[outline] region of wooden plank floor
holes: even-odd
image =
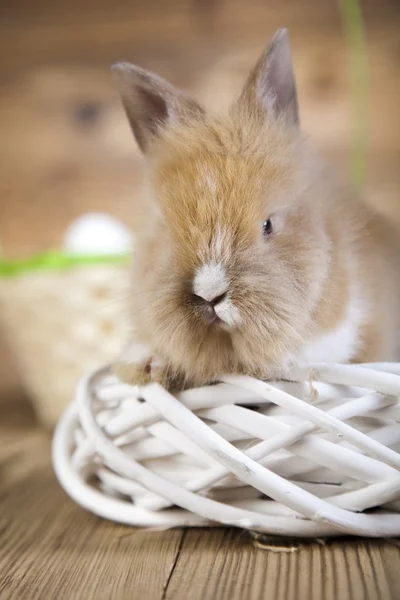
[[[67,599],[76,600],[126,599],[167,600],[248,600],[258,599],[289,600],[394,600],[400,597],[400,549],[390,542],[369,540],[343,540],[307,543],[290,552],[259,547],[248,534],[232,529],[206,529],[159,531],[139,530],[111,523],[90,514],[71,501],[58,485],[50,465],[50,434],[37,426],[26,399],[19,395],[4,401],[0,429],[0,599],[45,600]]]

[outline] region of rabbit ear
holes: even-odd
[[[196,101],[192,99],[160,77],[129,63],[118,63],[112,68],[127,116],[139,146],[143,152],[147,151],[152,140],[160,135],[162,131],[169,123],[182,118],[186,115],[201,114],[203,111]]]
[[[261,56],[250,74],[239,99],[239,103],[262,115],[268,113],[278,117],[282,117],[287,124],[298,126],[299,118],[296,85],[293,69],[289,36],[287,29],[280,29],[276,33],[270,45]]]

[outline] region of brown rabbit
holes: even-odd
[[[245,373],[261,378],[276,376],[298,362],[354,362],[398,359],[399,280],[397,234],[385,221],[357,199],[354,192],[336,183],[309,149],[299,129],[298,105],[287,30],[279,30],[251,72],[242,92],[226,116],[209,116],[196,102],[159,77],[130,64],[119,64],[114,67],[126,112],[139,145],[146,158],[147,178],[146,198],[138,224],[132,287],[132,343],[123,355],[116,371],[124,380],[139,384],[157,380],[168,386],[202,385],[230,372]]]

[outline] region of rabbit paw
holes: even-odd
[[[155,382],[159,383],[168,389],[173,388],[173,382],[167,371],[164,361],[158,357],[152,354],[151,350],[143,344],[133,344],[124,350],[119,360],[113,367],[114,374],[122,381],[130,385],[144,386],[150,383]]]

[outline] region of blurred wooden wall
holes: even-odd
[[[290,27],[298,78],[303,126],[308,135],[344,170],[347,165],[350,125],[345,43],[337,0],[184,0],[108,1],[104,0],[56,2],[49,0],[3,0],[0,7],[0,127],[2,142],[0,146],[0,239],[6,254],[23,255],[59,244],[65,227],[76,215],[89,210],[107,210],[130,223],[129,203],[140,179],[135,148],[111,80],[109,68],[114,61],[126,59],[156,71],[195,93],[214,107],[224,104],[239,88],[250,66],[278,26]],[[399,105],[400,44],[399,35],[399,2],[392,0],[363,1],[366,22],[371,72],[371,93],[368,197],[400,220],[399,179],[400,132]]]

